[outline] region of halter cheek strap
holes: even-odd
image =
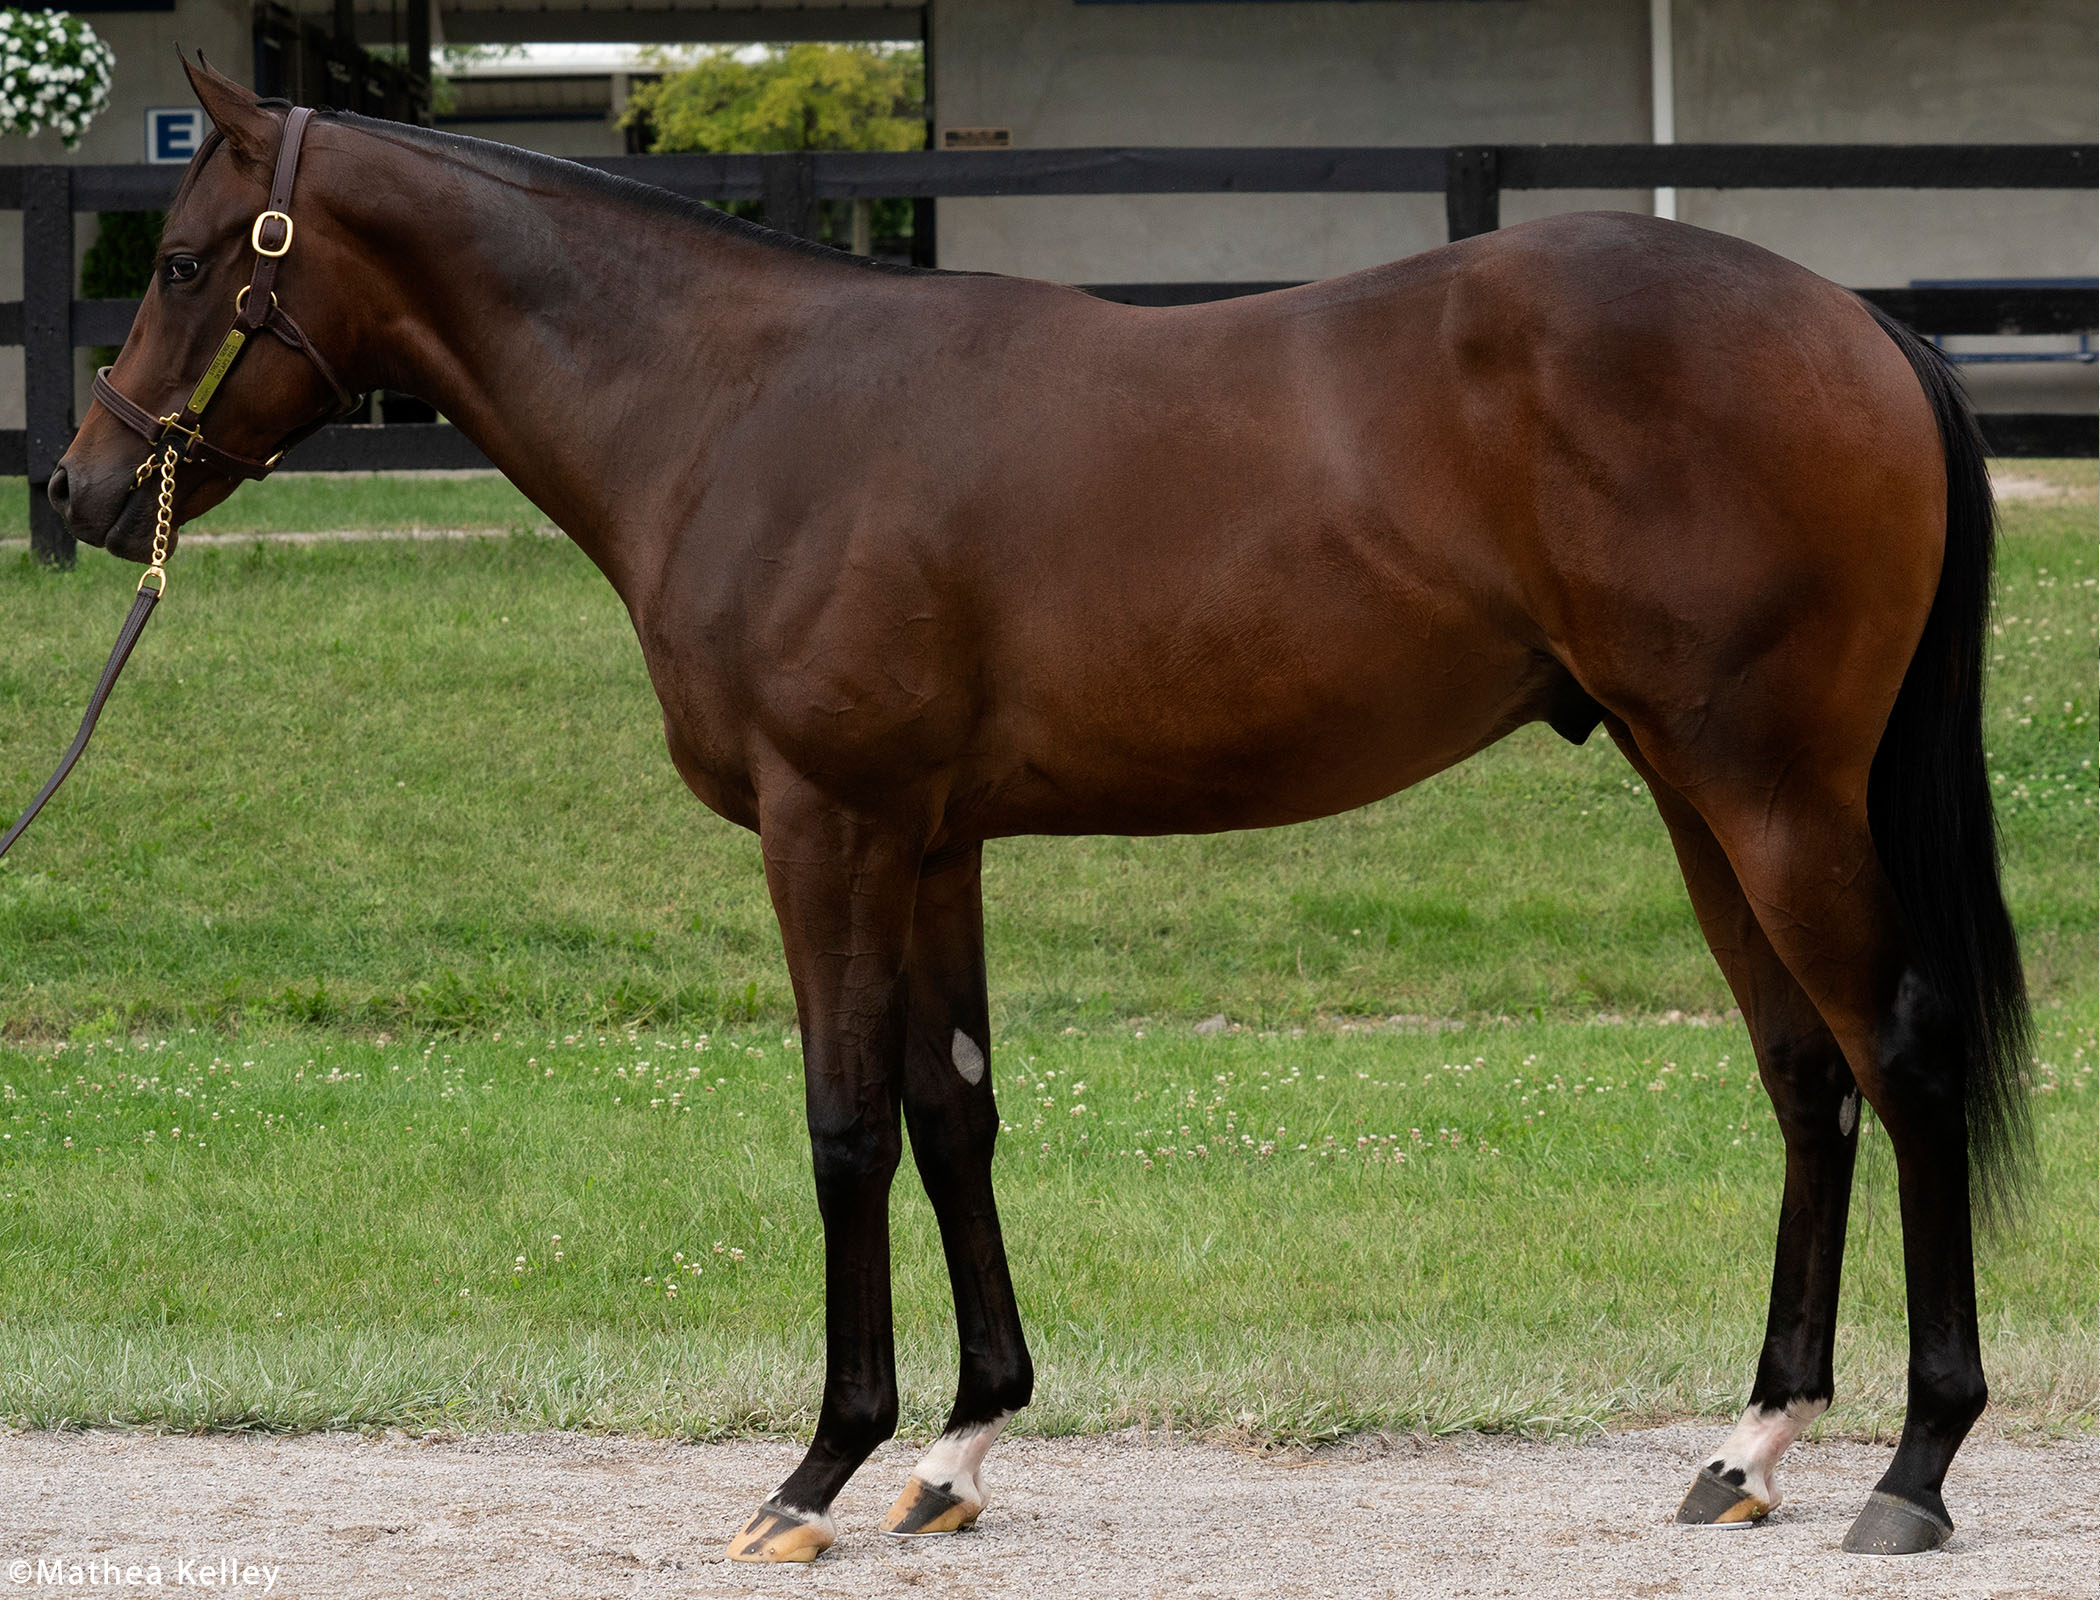
[[[115,389],[107,367],[96,372],[92,395],[118,421],[156,447],[175,446],[181,461],[197,463],[220,475],[238,480],[263,478],[280,462],[282,449],[262,462],[208,443],[200,433],[204,412],[253,334],[266,331],[303,355],[335,393],[339,417],[360,404],[296,320],[278,306],[273,289],[279,266],[293,244],[295,225],[289,212],[304,133],[313,113],[309,107],[296,107],[287,114],[267,207],[251,225],[250,242],[257,258],[249,283],[236,296],[234,322],[181,411],[158,416]],[[215,130],[196,157],[199,166],[222,139]],[[156,459],[150,456],[138,479],[142,486]]]

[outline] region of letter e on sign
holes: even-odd
[[[145,113],[145,160],[151,164],[187,164],[203,141],[205,134],[205,117],[201,106],[164,108],[148,108]]]

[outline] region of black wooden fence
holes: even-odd
[[[1454,146],[1448,147],[1167,148],[634,156],[586,163],[696,199],[761,201],[769,224],[812,238],[823,199],[1201,193],[1442,193],[1453,240],[1496,229],[1504,189],[2094,189],[2100,148],[2092,145],[1838,146],[1793,145]],[[122,343],[136,311],[136,301],[74,299],[74,216],[79,212],[154,209],[167,205],[182,170],[173,166],[0,166],[0,208],[22,211],[23,300],[0,304],[0,344],[20,343],[25,351],[25,430],[0,430],[0,472],[28,477],[33,547],[47,560],[71,562],[73,544],[44,500],[43,487],[74,432],[74,347]],[[1860,292],[1930,335],[2086,333],[2100,328],[2093,291],[2056,288],[1865,289]],[[292,452],[283,470],[393,470],[487,465],[477,449],[443,423],[331,426]],[[2100,428],[2093,414],[2000,414],[1983,419],[1992,448],[2002,455],[2090,456],[2100,453]],[[1190,303],[1279,286],[1269,284],[1126,284],[1090,286],[1105,297],[1146,304]]]

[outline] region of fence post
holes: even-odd
[[[25,166],[22,175],[23,322],[26,451],[32,550],[40,560],[60,568],[74,565],[76,544],[44,495],[48,479],[72,437],[73,359],[70,318],[73,293],[74,240],[70,168],[53,165]]]
[[[1447,153],[1446,210],[1449,241],[1455,241],[1499,229],[1499,181],[1497,149],[1490,147],[1451,147]]]
[[[765,224],[773,229],[805,239],[816,239],[820,233],[813,155],[807,152],[769,153],[761,156],[761,182]]]

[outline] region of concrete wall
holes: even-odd
[[[110,105],[86,131],[77,149],[69,152],[55,133],[34,137],[0,136],[0,163],[136,163],[144,160],[144,110],[150,106],[192,105],[194,98],[177,56],[177,44],[193,52],[201,48],[216,67],[242,82],[253,81],[252,5],[246,0],[178,0],[173,12],[119,12],[83,15],[117,56]],[[0,211],[0,300],[21,298],[21,219],[19,211]],[[23,426],[22,353],[20,346],[0,346],[0,428]],[[76,216],[76,256],[84,254],[97,232],[93,215]]]
[[[1678,0],[1676,35],[1677,137],[1688,142],[2049,142],[2094,140],[2097,114],[2095,63],[2100,37],[2093,5],[2072,0]],[[1902,284],[1914,278],[2092,275],[2096,268],[2094,195],[2086,192],[1938,191],[1768,192],[1688,193],[1679,202],[1683,219],[1754,239],[1837,280],[1860,286]]]
[[[1076,5],[1071,0],[933,0],[936,109],[943,126],[1011,126],[1017,146],[1645,141],[1650,130],[1647,0],[1485,0],[1481,3]],[[2094,7],[2085,0],[1675,0],[1677,137],[1686,141],[1927,142],[2092,140],[2096,116]],[[1302,278],[1347,271],[1442,242],[1439,197],[1248,197],[943,201],[939,245],[943,264],[1087,281]],[[1916,278],[2090,274],[2096,263],[2092,194],[1780,193],[1682,195],[1684,219],[1752,237],[1840,280],[1866,287]],[[1504,222],[1601,203],[1648,208],[1647,195],[1510,194],[1504,196]]]
[[[1646,140],[1650,127],[1646,0],[1486,0],[1482,3],[1077,5],[1071,0],[932,0],[936,118],[942,126],[1010,126],[1016,145],[1396,145],[1515,141],[1616,142]],[[1091,197],[940,202],[941,264],[1087,282],[1312,278],[1352,270],[1443,242],[1442,195]],[[1562,194],[1507,196],[1504,220],[1642,197]]]

